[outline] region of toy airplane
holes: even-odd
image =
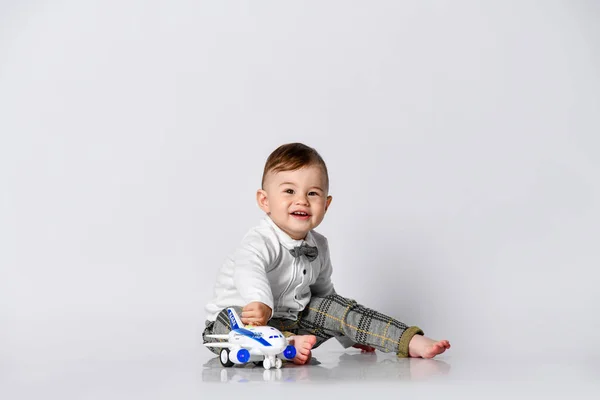
[[[228,307],[227,311],[229,316],[231,331],[227,334],[222,334],[206,335],[207,338],[224,339],[228,342],[204,343],[208,347],[223,348],[220,352],[220,362],[225,367],[230,367],[236,364],[245,364],[249,362],[263,362],[263,367],[267,370],[274,366],[278,370],[282,365],[282,359],[291,360],[296,356],[296,350],[294,346],[288,344],[288,340],[284,337],[280,331],[275,328],[268,326],[251,327],[245,328],[234,309]]]

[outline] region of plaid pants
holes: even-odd
[[[267,324],[278,329],[287,335],[315,335],[317,339],[314,349],[330,338],[344,336],[356,343],[370,346],[383,352],[393,352],[402,357],[409,357],[408,344],[415,334],[424,335],[423,331],[415,326],[410,327],[393,318],[363,306],[353,300],[334,294],[324,297],[313,297],[306,308],[299,315],[296,321],[285,319],[271,319]],[[206,327],[203,333],[203,343],[219,341],[212,338],[205,338],[206,334],[225,334],[230,331],[229,318],[225,309],[218,314],[216,321],[206,321]],[[242,308],[235,306],[236,312],[241,315]],[[219,348],[208,348],[218,355]]]

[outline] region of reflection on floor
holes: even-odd
[[[221,384],[233,384],[241,394],[260,387],[261,393],[276,395],[285,386],[285,391],[295,398],[304,398],[309,392],[312,396],[329,397],[354,396],[359,393],[373,398],[394,393],[407,397],[421,396],[425,398],[462,399],[522,399],[541,398],[600,399],[600,360],[593,358],[573,358],[549,356],[527,357],[469,358],[443,354],[438,358],[429,360],[400,358],[388,353],[361,353],[352,349],[344,350],[332,346],[327,349],[319,349],[309,365],[299,366],[287,363],[279,370],[267,370],[253,364],[228,368],[222,367],[217,358],[209,355],[202,361],[200,385],[204,393],[221,393]],[[228,392],[234,388],[229,385]]]
[[[326,353],[319,357],[313,357],[309,365],[298,366],[288,362],[280,369],[274,369],[266,370],[262,367],[251,363],[246,365],[238,365],[228,368],[222,367],[217,357],[211,358],[203,365],[202,378],[203,382],[235,382],[239,383],[257,381],[303,382],[334,381],[383,381],[422,380],[431,379],[446,375],[450,370],[450,364],[443,360],[398,358],[394,356],[380,353]]]
[[[52,342],[23,341],[12,347],[0,347],[0,399],[31,399],[54,398],[65,400],[95,399],[126,400],[193,400],[216,399],[223,397],[306,399],[311,398],[340,400],[344,397],[371,400],[394,395],[405,398],[480,399],[600,399],[600,358],[593,355],[559,355],[552,353],[533,355],[507,355],[501,352],[493,358],[461,353],[459,346],[433,360],[401,359],[390,353],[362,353],[355,349],[344,349],[335,342],[327,343],[315,350],[311,365],[299,366],[287,363],[279,370],[267,370],[254,364],[223,368],[214,354],[193,340],[183,341],[177,332],[164,334],[162,342],[155,338],[160,329],[144,329],[156,336],[133,333],[126,337],[121,326],[111,325],[115,333],[61,336]],[[172,325],[160,325],[171,329]]]

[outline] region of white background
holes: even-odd
[[[600,8],[595,1],[418,1],[306,1],[186,1],[3,1],[0,6],[0,352],[0,371],[10,374],[59,347],[73,358],[96,357],[126,348],[159,354],[175,347],[199,349],[204,312],[218,267],[262,215],[254,200],[266,156],[279,145],[296,140],[317,148],[329,166],[333,204],[318,231],[329,237],[337,291],[425,330],[427,335],[451,340],[453,356],[598,356],[599,309],[600,165]]]

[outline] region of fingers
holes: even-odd
[[[242,311],[241,319],[244,324],[248,325],[261,326],[266,324],[266,319],[260,312],[252,311],[244,311],[243,313]]]
[[[262,322],[263,326],[266,322],[267,318],[263,315],[260,313],[254,313],[256,312],[250,313],[242,313],[241,320],[245,323],[249,323],[246,321],[255,321]]]
[[[251,324],[256,326],[265,325],[268,320],[270,316],[271,309],[267,306],[262,303],[258,302],[253,302],[248,304],[242,308],[241,319],[244,324]]]
[[[245,318],[249,318],[264,319],[267,317],[265,313],[262,310],[258,309],[243,309],[241,316],[242,320]]]
[[[244,323],[246,325],[261,326],[266,325],[266,319],[256,318],[242,318],[242,323]]]
[[[247,306],[245,307],[244,307],[242,312],[240,316],[241,320],[245,325],[249,325],[253,323],[253,321],[257,319],[256,318],[255,312],[250,309],[249,310]]]
[[[241,317],[242,319],[247,318],[257,317],[258,315],[258,313],[254,311],[244,311],[241,313]]]
[[[256,302],[252,302],[250,303],[249,303],[241,309],[243,310],[241,311],[254,311],[259,310],[262,308],[260,307],[262,303]]]

